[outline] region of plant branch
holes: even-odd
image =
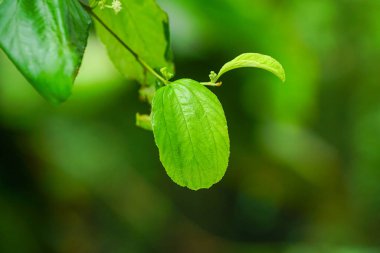
[[[150,66],[142,59],[141,59],[137,53],[120,38],[110,27],[103,22],[97,14],[93,12],[92,8],[80,0],[79,1],[80,3],[85,10],[92,16],[110,33],[123,47],[129,51],[142,66],[144,68],[153,75],[166,85],[170,82],[166,80],[160,75]]]

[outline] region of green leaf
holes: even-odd
[[[79,69],[87,41],[89,27],[91,19],[76,0],[3,0],[0,5],[0,46],[17,67],[41,95],[51,102],[56,103],[63,102],[70,96],[73,83]]]
[[[98,6],[93,10],[96,14],[110,29],[144,61],[150,66],[157,70],[167,66],[169,72],[173,72],[173,67],[170,46],[169,37],[168,18],[165,12],[158,6],[154,0],[120,0],[122,5],[121,11],[116,15],[112,9],[102,9]],[[97,33],[106,47],[109,55],[111,59],[119,71],[124,74],[127,78],[136,80],[142,84],[154,84],[155,78],[151,75],[138,63],[133,55],[112,35],[98,22],[95,22]]]
[[[156,143],[159,149],[160,159],[171,179],[178,184],[189,188],[195,190],[203,188],[208,188],[219,181],[224,176],[228,163],[230,148],[227,124],[222,106],[216,96],[210,91],[198,82],[188,79],[181,79],[157,90],[152,106],[152,125]]]
[[[245,53],[240,55],[231,61],[227,63],[222,67],[217,75],[213,74],[213,71],[210,75],[211,82],[216,83],[219,78],[225,73],[229,71],[234,69],[247,67],[260,68],[268,71],[272,73],[285,82],[285,72],[281,64],[270,56],[254,53]]]
[[[136,126],[137,126],[143,129],[150,131],[152,131],[152,128],[151,119],[150,115],[142,114],[137,113],[136,116]]]

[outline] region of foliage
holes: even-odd
[[[211,71],[210,82],[201,83],[191,80],[182,79],[172,82],[168,80],[173,77],[172,51],[171,53],[168,20],[166,13],[152,0],[141,1],[135,0],[113,0],[110,6],[106,0],[95,0],[88,2],[56,0],[50,3],[40,0],[33,2],[23,0],[9,1],[2,3],[0,14],[0,31],[3,35],[0,41],[0,45],[21,71],[41,94],[53,103],[65,101],[70,96],[72,84],[79,68],[87,40],[90,21],[88,13],[94,18],[97,33],[106,47],[111,59],[120,72],[130,79],[136,80],[143,86],[153,86],[152,127],[162,162],[168,174],[176,183],[194,190],[210,187],[222,178],[227,167],[229,156],[229,140],[225,116],[218,98],[202,85],[220,86],[218,79],[225,73],[236,68],[255,67],[268,70],[285,82],[285,74],[281,65],[269,56],[251,53],[242,54],[222,67],[218,75]],[[149,116],[137,114],[137,125],[149,130]],[[107,8],[113,9],[115,12],[104,10]],[[161,70],[162,77],[156,70]],[[155,96],[156,83],[158,91]]]
[[[7,0],[0,3],[0,46],[35,88],[48,100],[54,103],[58,103],[66,100],[71,95],[71,88],[79,69],[87,41],[90,18],[88,14],[82,8],[77,0],[71,0],[65,1],[59,0],[49,1],[41,0],[31,1],[19,0],[13,1]]]
[[[285,73],[283,67],[275,60],[272,57],[264,55],[253,53],[246,53],[241,55],[240,55],[234,59],[222,66],[222,67],[217,75],[214,71],[210,74],[210,78],[212,83],[216,83],[219,78],[225,73],[231,70],[239,68],[250,67],[260,68],[268,71],[279,77],[285,83]]]
[[[177,184],[188,187],[195,190],[202,188],[208,188],[220,180],[224,175],[227,168],[230,147],[226,120],[222,106],[216,96],[209,90],[199,83],[190,79],[180,79],[158,90],[153,100],[152,115],[152,124],[156,142],[159,148],[161,160],[168,174]]]
[[[99,39],[91,31],[83,61],[69,100],[59,106],[52,106],[42,99],[0,49],[0,252],[60,253],[65,252],[196,253],[380,253],[380,155],[380,88],[378,74],[380,67],[380,1],[314,0],[273,1],[263,0],[158,0],[159,5],[169,14],[173,50],[175,54],[176,78],[189,77],[195,80],[208,81],[209,69],[217,71],[228,60],[242,52],[257,51],[281,60],[287,74],[286,85],[282,85],[275,77],[264,71],[236,70],[222,76],[223,87],[210,89],[221,100],[228,123],[231,150],[228,168],[222,182],[205,191],[190,191],[173,183],[161,166],[152,133],[135,128],[136,112],[150,112],[139,96],[151,100],[153,87],[147,86],[140,90],[136,82],[128,80],[115,69]],[[107,7],[102,11],[115,12]]]
[[[144,66],[140,64],[138,59],[143,60],[148,65],[154,69],[159,69],[163,67],[167,67],[173,72],[172,54],[170,45],[168,17],[164,11],[156,4],[155,0],[147,0],[143,1],[133,0],[120,0],[124,8],[116,15],[111,11],[103,10],[98,7],[93,9],[93,13],[99,18],[95,24],[98,35],[106,47],[109,55],[111,59],[119,71],[124,74],[126,78],[136,80],[143,85],[155,85],[155,79],[150,72],[146,70]],[[110,30],[107,30],[99,21],[103,22]]]

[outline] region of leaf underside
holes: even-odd
[[[59,103],[64,101],[70,96],[73,83],[79,69],[87,41],[89,27],[91,20],[87,13],[84,11],[77,0],[5,0],[0,3],[0,46],[17,67],[39,93],[52,103]]]
[[[281,81],[285,82],[285,72],[282,66],[278,61],[273,58],[269,56],[255,53],[244,53],[224,65],[220,70],[214,81],[215,82],[225,73],[231,70],[239,68],[251,67],[256,68],[260,68],[268,71],[272,73],[282,80]]]
[[[203,188],[208,188],[219,181],[224,176],[228,163],[230,147],[227,124],[223,109],[217,97],[209,90],[197,82],[189,79],[180,79],[162,88],[158,89],[153,101],[152,108],[152,125],[156,143],[159,149],[160,159],[171,179],[178,184],[189,188],[195,190]]]
[[[152,67],[157,70],[166,67],[173,73],[172,53],[170,47],[170,41],[167,15],[157,4],[154,0],[120,0],[122,4],[123,8],[117,15],[112,10],[106,9],[95,8],[94,11],[105,24],[126,44],[142,59]],[[116,40],[100,23],[95,22],[96,32],[106,47],[109,55],[114,64],[117,68],[126,78],[136,80],[142,84],[155,84],[155,78],[149,73],[136,61],[135,57]]]

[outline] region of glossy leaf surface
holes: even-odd
[[[247,67],[260,68],[268,71],[274,74],[284,82],[285,80],[285,72],[281,64],[273,58],[269,56],[255,53],[246,53],[240,55],[231,61],[225,64],[220,70],[217,76],[215,76],[214,80],[210,80],[215,83],[223,74],[229,71],[234,69]]]
[[[88,30],[91,20],[87,13],[84,11],[77,0],[3,0],[0,4],[0,46],[17,67],[42,96],[51,102],[56,103],[64,101],[70,96],[73,83],[79,69],[87,41],[88,34]]]
[[[94,10],[97,16],[128,46],[144,61],[150,66],[157,70],[166,67],[173,73],[173,65],[171,61],[171,54],[169,36],[168,18],[165,12],[158,6],[154,0],[120,0],[122,7],[121,11],[116,14],[110,9],[101,9],[98,5]],[[142,84],[153,84],[155,79],[137,62],[135,57],[111,34],[98,22],[95,22],[97,33],[106,47],[109,55],[111,59],[119,71],[124,74],[127,78],[136,80]]]
[[[210,91],[199,83],[189,79],[180,79],[162,88],[158,89],[153,101],[152,114],[152,125],[156,143],[159,149],[160,159],[172,180],[178,184],[189,188],[195,190],[202,188],[208,188],[219,181],[225,173],[228,163],[230,148],[228,132],[226,120],[222,106],[216,96]]]

